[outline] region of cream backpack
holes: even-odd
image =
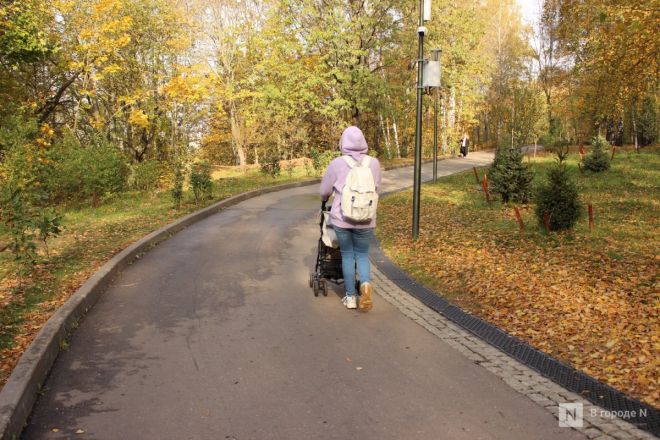
[[[341,202],[341,211],[344,217],[353,221],[360,222],[366,222],[375,218],[378,201],[378,196],[375,186],[374,178],[369,165],[371,158],[365,155],[360,164],[349,156],[342,156],[350,168],[342,191]]]

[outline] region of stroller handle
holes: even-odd
[[[323,213],[327,211],[327,202],[326,200],[322,200],[321,205],[321,210],[320,221],[319,225],[322,232],[323,231],[324,217]]]

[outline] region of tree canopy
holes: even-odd
[[[154,159],[171,163],[199,156],[221,163],[246,165],[270,154],[293,158],[335,148],[342,128],[354,123],[362,127],[373,150],[389,156],[410,154],[414,132],[414,113],[417,4],[395,0],[130,0],[7,0],[0,5],[0,125],[7,127],[29,119],[54,129],[53,141],[73,135],[83,149],[101,139],[119,149],[131,163]],[[556,138],[580,141],[599,131],[616,143],[640,140],[645,144],[657,139],[658,41],[654,36],[659,12],[651,1],[546,0],[538,26],[524,25],[515,0],[464,1],[436,0],[425,47],[442,49],[443,83],[439,96],[443,151],[454,150],[458,138],[466,131],[479,146],[518,145],[533,142],[548,131]],[[426,99],[424,118],[432,117],[432,99]]]

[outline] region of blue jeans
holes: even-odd
[[[338,238],[340,250],[342,258],[342,268],[346,293],[347,296],[356,295],[355,288],[356,265],[360,281],[362,283],[370,281],[370,264],[368,256],[369,242],[373,233],[373,228],[363,229],[347,229],[334,227]]]

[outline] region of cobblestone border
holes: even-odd
[[[607,417],[608,413],[598,406],[593,404],[577,394],[569,391],[516,360],[455,324],[445,317],[431,309],[402,289],[380,271],[377,265],[372,264],[372,276],[376,293],[399,310],[405,315],[448,344],[472,361],[491,372],[517,391],[544,408],[558,419],[558,403],[583,403],[584,420],[582,428],[566,428],[576,430],[591,440],[603,440],[607,439],[626,440],[634,439],[647,440],[656,438],[651,434],[617,417]]]

